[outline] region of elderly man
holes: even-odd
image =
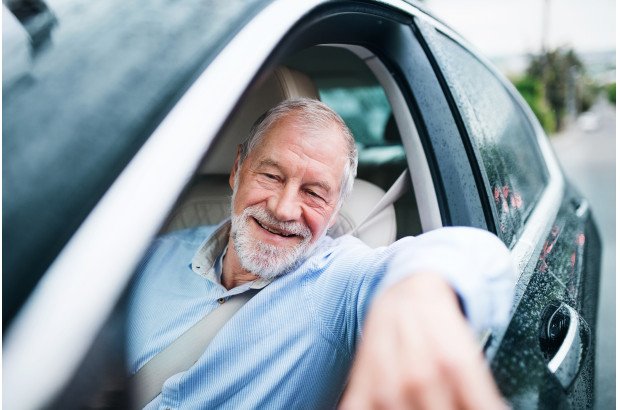
[[[489,233],[471,228],[444,228],[412,238],[404,238],[385,248],[371,249],[356,238],[347,235],[334,239],[326,236],[352,186],[358,161],[353,137],[341,118],[324,104],[311,99],[287,100],[264,114],[254,126],[247,141],[239,148],[229,181],[233,190],[231,219],[215,227],[201,227],[175,232],[157,239],[143,262],[130,296],[130,314],[128,326],[129,368],[133,374],[200,319],[236,295],[259,290],[219,331],[192,367],[166,379],[161,391],[145,408],[298,408],[321,409],[340,405],[345,408],[441,408],[496,409],[504,406],[472,332],[505,321],[511,303],[513,275],[509,253],[501,241]]]

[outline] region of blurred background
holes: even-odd
[[[590,201],[603,243],[597,338],[595,409],[616,409],[616,291],[616,170],[615,166],[616,152],[616,37],[615,33],[616,7],[614,0],[502,0],[425,0],[426,7],[470,42],[508,77],[526,100],[547,132],[562,166],[571,181]]]

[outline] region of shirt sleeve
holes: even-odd
[[[479,229],[467,227],[446,227],[411,238],[405,238],[392,245],[398,248],[391,260],[386,274],[378,290],[380,292],[412,274],[424,272],[434,272],[446,279],[461,299],[466,316],[474,331],[479,334],[489,328],[501,326],[507,323],[514,296],[514,287],[517,277],[510,252],[501,240],[489,232]]]

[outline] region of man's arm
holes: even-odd
[[[388,288],[375,300],[365,323],[361,344],[358,350],[349,383],[341,404],[342,409],[370,409],[375,408],[398,409],[501,409],[506,407],[499,394],[473,334],[461,311],[456,295],[447,281],[432,273],[417,273]]]
[[[402,242],[393,257],[380,289],[370,307],[365,320],[348,388],[342,402],[344,408],[355,408],[490,409],[505,408],[474,335],[480,335],[485,329],[506,325],[512,304],[516,275],[510,252],[499,238],[483,230],[464,227],[439,229]]]

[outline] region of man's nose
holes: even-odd
[[[271,198],[271,209],[275,217],[282,221],[294,221],[299,219],[301,215],[301,204],[299,203],[299,199],[297,195],[298,190],[292,186],[286,186]]]

